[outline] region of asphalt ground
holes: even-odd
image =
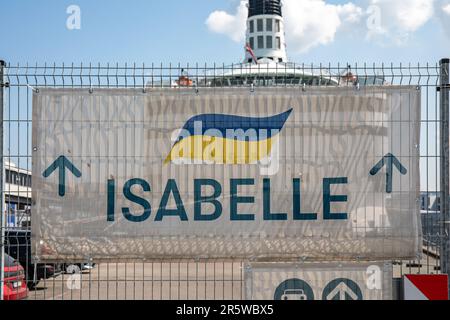
[[[33,300],[238,300],[245,299],[245,289],[243,263],[235,262],[196,262],[158,263],[112,263],[96,264],[92,270],[85,270],[80,274],[60,274],[55,277],[41,281],[35,289],[29,291],[28,299]],[[404,274],[439,274],[439,261],[425,254],[420,263],[408,262],[393,265],[393,278],[399,278]]]
[[[243,272],[241,263],[224,262],[208,263],[181,263],[114,263],[96,264],[92,270],[85,270],[80,274],[61,274],[53,278],[42,280],[35,289],[29,291],[28,299],[37,300],[166,300],[191,300],[238,300],[244,298]]]

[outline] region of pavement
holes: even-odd
[[[53,278],[41,281],[35,289],[29,291],[28,299],[33,300],[191,300],[241,300],[245,298],[243,263],[237,262],[196,262],[158,263],[110,263],[96,264],[92,270],[85,270],[80,274],[61,274]],[[399,278],[404,274],[439,274],[439,260],[424,254],[420,263],[411,261],[393,265],[393,278]]]
[[[34,300],[171,300],[188,299],[201,300],[205,299],[212,300],[238,300],[244,298],[243,272],[241,263],[224,262],[208,263],[181,263],[112,263],[98,264],[91,270],[85,270],[80,274],[61,274],[56,277],[41,281],[35,289],[29,291],[28,300]]]

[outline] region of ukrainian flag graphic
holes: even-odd
[[[195,116],[188,120],[181,130],[179,135],[164,163],[180,161],[194,161],[209,164],[253,164],[271,155],[272,147],[277,143],[280,133],[291,113],[292,109],[281,114],[269,117],[258,118],[218,114],[204,114]]]

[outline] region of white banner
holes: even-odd
[[[421,252],[419,197],[419,179],[420,91],[413,87],[367,87],[358,91],[351,88],[317,88],[304,91],[292,88],[262,89],[251,92],[247,89],[202,89],[198,95],[193,90],[171,89],[146,92],[135,89],[41,89],[33,96],[33,190],[32,223],[35,254],[42,259],[129,259],[138,258],[161,259],[199,258],[312,259],[411,259]]]
[[[262,264],[250,264],[245,267],[246,300],[392,300],[392,264],[372,263],[332,264],[328,263],[316,264],[289,264],[266,263]]]

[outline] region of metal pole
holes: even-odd
[[[449,197],[450,199],[449,180],[450,176],[449,171],[449,161],[450,157],[449,150],[449,137],[450,133],[449,128],[450,117],[449,108],[449,73],[450,59],[442,59],[440,63],[440,118],[441,122],[440,131],[441,172],[440,184],[441,190],[441,199],[440,203],[441,217],[441,247],[440,254],[441,272],[445,274],[449,274],[450,268],[450,208]]]
[[[1,228],[0,237],[0,300],[3,300],[4,296],[4,264],[5,254],[4,250],[5,236],[5,223],[4,200],[4,169],[3,146],[4,129],[3,124],[3,110],[4,112],[3,101],[4,83],[3,79],[5,63],[3,60],[0,60],[0,230]]]

